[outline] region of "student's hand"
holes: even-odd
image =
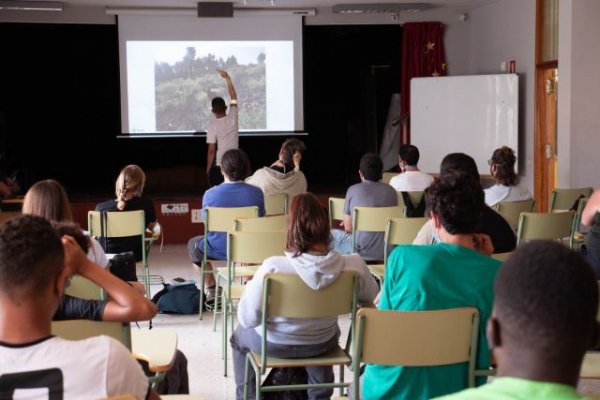
[[[381,291],[382,290],[380,290],[373,301],[374,306],[377,307],[378,307],[380,301]]]
[[[229,76],[228,72],[222,69],[217,69],[218,72],[221,77],[227,79]]]
[[[61,239],[63,244],[65,260],[65,267],[67,271],[67,276],[71,276],[77,274],[84,275],[80,272],[89,264],[89,260],[75,240],[74,238],[68,235],[64,235]]]
[[[473,234],[473,242],[475,250],[480,253],[489,256],[493,255],[494,249],[490,236],[486,234]]]

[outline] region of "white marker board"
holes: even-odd
[[[489,174],[489,167],[487,163],[495,149],[505,145],[511,147],[518,155],[518,77],[515,73],[494,75],[454,76],[450,77],[415,78],[411,80],[411,143],[419,148],[421,157],[419,163],[420,169],[428,173],[439,173],[439,168],[442,158],[449,153],[458,152],[466,153],[474,158],[481,175]]]

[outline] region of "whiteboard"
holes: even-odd
[[[419,168],[428,173],[439,173],[440,163],[446,154],[456,152],[466,153],[474,158],[481,175],[490,174],[487,162],[495,149],[505,145],[511,147],[518,155],[518,76],[514,74],[415,78],[411,80],[411,143],[419,148],[420,152]]]

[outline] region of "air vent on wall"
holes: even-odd
[[[28,1],[22,0],[18,1],[0,0],[0,10],[11,10],[34,11],[63,11],[63,3],[54,1]]]
[[[430,8],[430,4],[426,3],[374,3],[370,4],[337,4],[333,6],[332,11],[336,13],[360,14],[367,13],[389,13],[396,14],[404,12],[418,12]]]

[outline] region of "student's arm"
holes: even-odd
[[[230,104],[233,106],[237,106],[237,94],[234,87],[232,80],[227,71],[220,69],[216,70],[219,72],[220,76],[226,80],[228,90],[231,101]]]
[[[587,226],[591,226],[593,224],[595,215],[600,211],[600,189],[597,189],[592,195],[589,199],[582,213],[581,220],[582,223]]]
[[[210,170],[213,164],[215,158],[216,148],[216,144],[214,143],[208,143],[207,154],[207,161],[206,174],[208,175],[210,174]]]
[[[352,219],[351,215],[344,214],[343,224],[345,232],[350,233],[352,232]]]
[[[104,310],[103,317],[103,321],[115,321],[126,322],[144,320],[148,320],[155,316],[158,311],[156,305],[146,298],[127,283],[116,277],[101,267],[89,260],[72,237],[64,235],[62,239],[65,253],[65,264],[69,271],[70,275],[74,274],[78,274],[92,281],[105,290],[110,298]]]

